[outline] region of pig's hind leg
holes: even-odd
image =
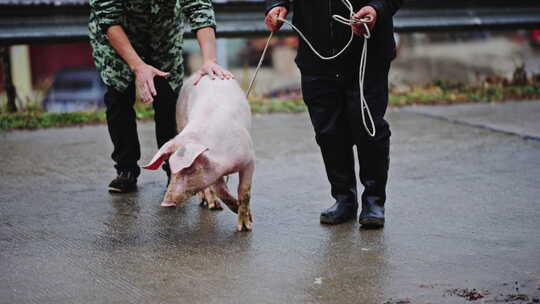
[[[209,186],[202,191],[200,192],[202,199],[201,204],[199,204],[203,207],[206,207],[211,210],[223,210],[223,208],[220,203],[217,196],[215,191],[214,186]]]
[[[225,182],[223,177],[220,177],[217,181],[213,186],[219,198],[229,209],[235,213],[239,212],[238,211],[238,201],[229,191],[226,183]]]
[[[237,225],[238,231],[250,231],[252,228],[252,217],[250,208],[251,190],[252,179],[254,170],[254,163],[252,160],[248,165],[239,172],[239,181],[238,192],[239,198],[238,219],[238,223]]]

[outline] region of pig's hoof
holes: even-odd
[[[211,210],[223,210],[223,208],[220,203],[216,201],[217,202],[212,203],[208,203],[208,209]]]
[[[218,202],[210,203],[206,201],[203,201],[199,204],[201,208],[207,209],[215,211],[219,211],[224,209],[223,208],[222,205]]]
[[[252,224],[251,215],[249,211],[247,212],[239,212],[237,229],[239,230],[237,231],[251,231],[252,229]]]
[[[238,224],[237,230],[240,232],[245,231],[251,231],[252,229],[252,223],[246,223],[242,224]]]
[[[161,207],[168,208],[172,207],[176,207],[176,203],[172,202],[168,202],[164,201],[161,203]]]

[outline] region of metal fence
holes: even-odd
[[[540,28],[540,0],[458,0],[444,1],[422,0],[405,0],[405,4],[395,17],[395,28],[397,32],[457,31],[474,30],[495,30]],[[88,32],[87,25],[90,8],[87,0],[0,0],[0,57],[3,63],[5,85],[8,97],[8,104],[14,111],[16,93],[11,79],[7,46],[19,44],[53,43],[58,42],[79,42],[88,40]],[[264,36],[268,34],[263,22],[265,9],[263,0],[214,0],[218,28],[217,37],[245,37]],[[279,34],[283,35],[292,34],[291,29],[285,26]],[[186,28],[186,37],[194,37],[190,30]]]
[[[405,0],[405,4],[395,17],[395,29],[399,32],[470,30],[522,29],[540,27],[540,2],[536,0],[460,0],[444,1],[422,0]],[[88,1],[80,0],[0,0],[0,45],[26,44],[46,42],[74,42],[87,40],[87,25],[89,10]],[[264,0],[240,1],[223,0],[214,2],[218,25],[218,37],[243,37],[264,36],[268,33],[263,23],[264,13]],[[280,34],[288,34],[292,33],[288,27],[284,27]],[[186,33],[187,37],[193,37],[189,29]]]

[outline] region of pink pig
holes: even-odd
[[[251,124],[251,114],[249,105],[244,93],[234,79],[228,80],[212,80],[207,77],[203,77],[198,84],[194,85],[195,78],[191,77],[186,82],[181,90],[177,106],[177,123],[179,134],[165,144],[161,148],[145,168],[152,170],[158,169],[165,159],[169,159],[171,170],[171,180],[161,206],[166,207],[175,207],[177,203],[181,203],[200,191],[210,187],[225,204],[234,212],[238,214],[238,231],[251,230],[252,224],[250,205],[250,194],[255,160],[253,146],[249,131]],[[238,199],[229,193],[224,176],[239,172]]]

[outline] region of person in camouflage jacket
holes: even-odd
[[[108,128],[114,147],[112,155],[118,175],[109,185],[109,192],[129,192],[135,190],[140,169],[137,163],[140,158],[140,146],[137,133],[135,112],[133,108],[137,90],[144,102],[153,104],[155,111],[156,133],[158,148],[176,135],[175,109],[177,97],[182,85],[184,75],[182,51],[183,46],[184,20],[187,20],[191,28],[196,34],[203,55],[203,67],[198,71],[199,79],[204,76],[215,78],[228,79],[234,76],[215,63],[215,18],[211,0],[178,0],[174,1],[158,0],[132,0],[128,1],[112,0],[90,0],[91,11],[89,23],[90,40],[93,51],[94,62],[107,89],[105,99]],[[170,172],[167,163],[163,167],[170,177]]]

